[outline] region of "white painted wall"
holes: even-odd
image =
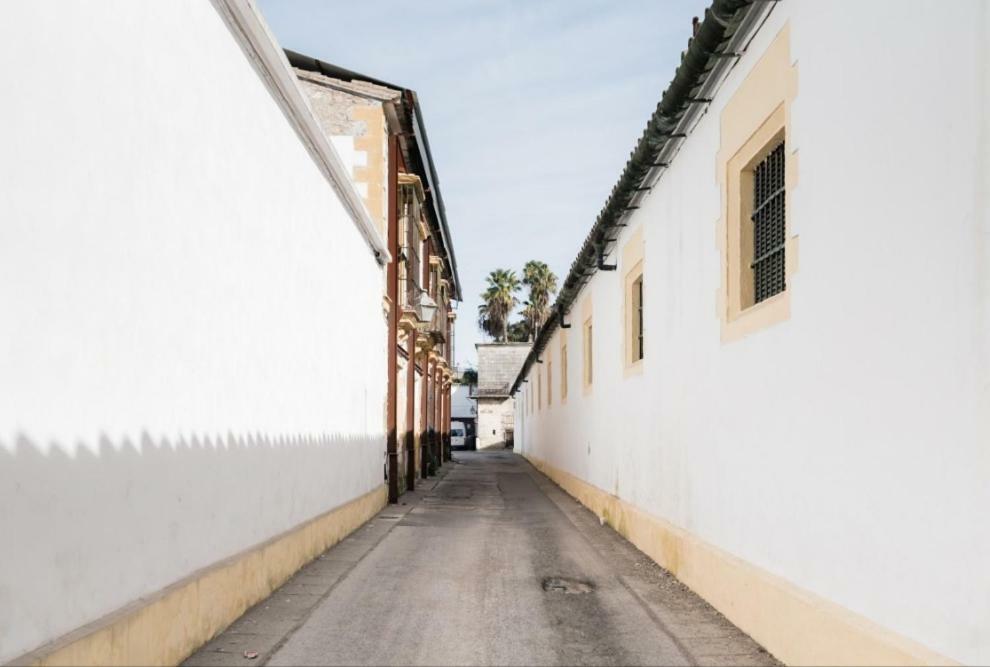
[[[477,406],[476,401],[470,398],[470,386],[465,384],[454,384],[451,396],[451,415],[453,419],[474,419],[477,415]]]
[[[623,379],[621,333],[622,270],[598,274],[581,295],[594,299],[595,384],[590,397],[581,393],[581,329],[569,330],[569,398],[533,414],[525,407],[533,380],[516,396],[517,446],[749,562],[964,663],[990,662],[990,483],[990,21],[988,5],[975,0],[947,3],[780,2],[657,188],[632,218],[623,240],[641,226],[645,234],[645,373]],[[720,199],[715,174],[720,109],[772,39],[789,19],[799,84],[792,119],[792,147],[798,150],[799,174],[789,218],[800,241],[790,320],[734,343],[721,345],[715,299],[721,270],[714,237]],[[556,338],[542,356],[560,364]]]
[[[0,24],[0,230],[0,612],[0,663],[230,555],[237,553],[381,486],[384,462],[385,328],[382,312],[383,273],[342,204],[210,2],[187,1],[162,3],[107,2],[7,3]]]
[[[357,169],[366,167],[368,162],[368,156],[367,151],[360,151],[355,148],[355,137],[351,136],[339,136],[330,136],[329,139],[345,167],[353,178]],[[368,182],[359,182],[355,180],[353,184],[358,193],[367,201],[368,193]]]

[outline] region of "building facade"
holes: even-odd
[[[923,4],[716,1],[699,25],[678,69],[563,285],[555,310],[514,384],[517,450],[787,664],[981,664],[990,660],[990,526],[983,514],[990,501],[990,179],[990,9],[981,1]]]
[[[380,109],[395,105],[397,127],[365,110],[368,132],[348,143],[330,132],[302,77],[310,71],[292,66],[252,4],[244,0],[180,1],[163,4],[15,3],[5,7],[0,32],[0,82],[11,93],[0,110],[2,193],[0,200],[0,532],[0,662],[60,664],[177,664],[304,565],[374,515],[416,473],[416,443],[430,444],[436,460],[445,434],[452,298],[457,298],[456,274],[433,170],[413,92],[378,86],[370,97]],[[416,399],[402,403],[408,377]],[[55,85],[34,68],[58,73]],[[416,141],[396,136],[409,129]]]
[[[490,343],[476,345],[478,364],[478,385],[473,399],[476,403],[477,421],[477,445],[478,449],[495,448],[503,448],[512,443],[514,428],[514,407],[510,392],[512,384],[528,355],[530,348],[530,343]]]
[[[291,51],[286,52],[324,132],[347,163],[371,213],[397,261],[388,266],[383,312],[389,329],[389,378],[386,418],[387,446],[385,470],[390,502],[395,502],[403,491],[414,488],[417,475],[424,477],[450,458],[449,433],[453,359],[454,301],[462,298],[446,215],[421,111],[415,91]]]

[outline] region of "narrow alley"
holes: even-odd
[[[442,475],[403,497],[403,504],[387,506],[370,522],[309,565],[185,662],[189,665],[245,665],[257,653],[251,664],[291,665],[392,664],[632,665],[636,664],[697,665],[777,664],[769,654],[547,479],[520,456],[507,451],[460,452]]]
[[[379,2],[296,0],[8,1],[0,22],[0,550],[0,667],[127,667],[323,665],[990,665],[990,166],[990,0],[903,3],[890,0],[542,0]]]

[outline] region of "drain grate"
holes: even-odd
[[[543,590],[547,592],[573,594],[580,594],[589,593],[594,590],[594,586],[591,582],[563,577],[548,577],[543,580],[542,584]]]

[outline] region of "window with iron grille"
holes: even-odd
[[[638,361],[644,359],[644,336],[643,313],[643,278],[641,274],[633,284],[633,289],[632,294],[635,323],[633,334],[633,361]]]
[[[751,264],[754,283],[754,302],[759,303],[785,290],[785,243],[786,239],[785,216],[785,146],[782,140],[753,170],[754,185],[752,222],[753,226],[753,260]]]

